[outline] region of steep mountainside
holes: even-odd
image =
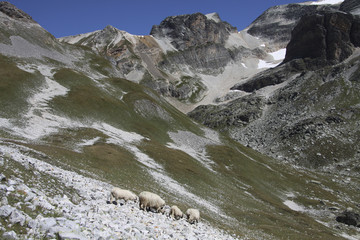
[[[358,161],[359,148],[357,143],[359,139],[357,128],[359,119],[358,112],[359,103],[358,95],[359,87],[358,83],[359,59],[359,17],[343,12],[330,11],[311,14],[303,17],[293,30],[291,40],[287,47],[286,57],[282,65],[258,74],[245,83],[236,84],[232,89],[249,93],[248,95],[221,106],[201,106],[188,115],[208,126],[229,132],[233,138],[244,144],[252,147],[272,156],[302,165],[310,167],[331,166],[331,168],[352,170],[350,174],[359,174]]]
[[[148,72],[151,53],[162,55],[164,45],[152,36],[133,36],[110,27],[100,31],[66,39],[79,44],[70,44],[59,41],[12,5],[1,2],[0,7],[0,177],[0,237],[4,238],[16,235],[16,239],[78,238],[83,239],[155,238],[164,239],[174,238],[201,239],[215,238],[224,239],[240,238],[246,239],[329,239],[358,238],[358,229],[336,222],[336,216],[349,207],[359,212],[359,176],[346,177],[338,173],[317,172],[284,164],[244,146],[222,134],[194,122],[167,102],[155,91],[141,84],[124,79],[124,75],[114,63],[123,56],[127,56]],[[116,206],[105,203],[113,186],[129,189],[137,194],[144,190],[158,193],[170,206],[176,204],[183,210],[193,206],[201,211],[201,224],[191,225],[184,220],[176,221],[164,215],[140,211],[138,205],[131,203]],[[227,76],[234,82],[237,71],[227,65],[221,74],[206,78],[201,69],[192,71],[207,80],[219,80]],[[201,21],[219,23],[217,15],[199,15],[190,23]],[[352,74],[345,75],[349,81],[356,82],[358,59],[354,56]],[[252,37],[232,32],[234,28],[229,27],[227,44],[239,36],[243,40]],[[356,110],[355,105],[342,119],[356,120]],[[349,87],[348,91],[352,97],[349,101],[357,101],[356,91]],[[258,65],[259,59],[245,61],[245,66]],[[174,59],[182,54],[170,43],[174,51]],[[249,98],[249,105],[264,104]],[[282,65],[291,67],[294,60]],[[109,42],[103,35],[112,36]],[[320,76],[316,84],[324,82]],[[244,46],[236,42],[237,49]],[[266,55],[274,60],[276,55]],[[335,117],[330,124],[337,124]],[[161,48],[149,48],[157,44]],[[208,46],[200,46],[205,52]],[[255,47],[250,49],[263,53]],[[288,75],[294,78],[300,74]],[[189,44],[198,44],[190,40]]]

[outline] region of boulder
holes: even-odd
[[[11,213],[16,209],[14,208],[9,205],[4,205],[6,206],[1,206],[0,209],[0,217],[5,218],[9,217]]]
[[[6,240],[13,240],[18,239],[17,234],[13,231],[9,231],[11,232],[6,232],[3,234],[1,239]]]
[[[348,209],[346,210],[338,216],[336,217],[336,221],[349,225],[353,226],[360,227],[360,215],[356,213],[351,210]]]

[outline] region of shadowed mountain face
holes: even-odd
[[[203,44],[193,39],[176,47],[166,37],[159,39],[153,36],[134,36],[110,26],[101,31],[58,40],[36,23],[15,18],[8,12],[0,12],[0,152],[0,158],[6,178],[19,175],[24,176],[27,185],[38,179],[42,184],[33,186],[46,192],[48,183],[66,181],[52,173],[61,169],[97,180],[108,185],[129,189],[138,194],[144,190],[158,193],[170,205],[176,204],[182,209],[199,208],[203,222],[236,234],[241,238],[260,239],[313,239],[342,239],[342,235],[356,236],[357,230],[344,227],[333,217],[347,207],[359,210],[359,178],[355,159],[358,155],[358,132],[355,124],[358,120],[358,57],[354,56],[338,65],[308,72],[305,60],[293,60],[278,67],[260,73],[257,77],[273,73],[280,79],[287,79],[267,86],[280,89],[273,93],[263,91],[262,95],[248,94],[225,105],[206,106],[202,109],[220,108],[219,112],[207,112],[201,119],[211,122],[219,118],[218,125],[206,125],[228,131],[234,139],[260,150],[262,146],[280,159],[287,157],[284,152],[294,150],[301,160],[312,165],[320,165],[332,155],[337,158],[339,173],[297,168],[259,153],[216,131],[198,124],[168,103],[161,95],[144,85],[170,83],[173,76],[179,77],[176,87],[194,91],[195,86],[201,89],[200,76],[209,87],[222,79],[238,82],[239,67],[246,72],[252,67],[259,72],[260,57],[274,61],[275,57],[261,48],[261,41],[245,33],[236,33],[230,25],[220,22],[218,16],[198,14],[180,17],[190,24],[185,32],[196,35],[192,24],[203,26],[204,41],[219,41]],[[220,60],[215,58],[212,63],[189,63],[186,67],[175,65],[176,61],[185,61],[188,52],[200,54],[214,48],[225,49],[230,53],[233,69],[227,65],[220,75],[205,76],[199,72]],[[0,217],[0,236],[12,230],[24,238],[33,237],[25,225],[9,225],[6,217]],[[66,183],[54,184],[72,200],[72,196],[82,196],[87,189],[73,189]],[[16,198],[26,198],[24,191],[16,191],[6,196],[0,191],[1,205],[5,203],[4,196],[13,205]],[[108,193],[97,194],[98,189],[89,189],[95,199],[79,199],[75,202],[83,204],[93,200],[106,204],[106,199],[96,199]],[[50,164],[40,175],[31,164],[36,160]],[[56,207],[46,213],[63,220],[69,216]],[[19,207],[32,220],[39,215],[39,210]],[[124,76],[134,76],[148,70],[148,78],[129,81]],[[85,224],[78,230],[94,236],[96,231]],[[167,75],[174,74],[165,81],[154,78],[155,74]],[[176,71],[164,67],[166,55]],[[115,228],[104,221],[99,229]],[[217,36],[214,27],[226,28]],[[187,44],[193,45],[181,51],[177,49]],[[92,211],[83,222],[91,221]],[[275,148],[268,149],[271,143],[278,143]],[[195,64],[203,64],[204,68],[197,69]],[[179,71],[190,68],[186,73]],[[343,161],[345,155],[350,161]],[[135,205],[132,211],[139,211]],[[265,87],[255,87],[261,91]],[[314,163],[312,156],[318,157]],[[120,222],[124,227],[128,222]],[[197,226],[189,226],[195,231]],[[277,137],[279,130],[282,138]]]
[[[247,30],[249,34],[265,39],[269,42],[269,46],[276,46],[285,47],[288,43],[290,39],[292,30],[295,26],[301,17],[321,11],[328,11],[338,9],[339,5],[310,5],[303,3],[305,4],[291,4],[276,6],[270,8],[261,15],[251,24]]]
[[[332,65],[343,61],[349,57],[353,52],[355,47],[360,47],[360,19],[355,17],[352,15],[339,12],[327,12],[329,13],[318,14],[306,16],[301,19],[292,32],[292,37],[287,47],[287,52],[284,61],[285,63],[294,59],[307,59],[305,58],[315,59],[319,63],[316,65]]]

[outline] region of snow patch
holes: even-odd
[[[145,138],[144,137],[136,133],[132,132],[128,132],[117,128],[110,125],[106,123],[102,122],[103,123],[95,123],[91,125],[91,128],[97,129],[105,134],[109,137],[106,142],[109,143],[122,146],[128,143],[135,143],[140,141]],[[87,126],[82,126],[85,127]]]
[[[91,146],[95,144],[99,139],[100,141],[100,137],[95,137],[95,138],[87,140],[83,140],[83,142],[78,144],[80,146]]]
[[[272,68],[276,67],[279,63],[275,63],[266,61],[260,59],[258,65],[257,69],[258,67],[258,69],[267,68]]]
[[[206,16],[208,20],[212,20],[216,22],[217,23],[221,22],[221,19],[220,19],[218,14],[216,13],[211,13],[204,15]]]
[[[282,203],[291,209],[295,211],[301,212],[305,212],[305,208],[303,206],[299,205],[293,201],[289,200],[287,200]]]
[[[286,48],[282,48],[284,49],[281,49],[277,51],[269,53],[273,58],[275,61],[279,60],[283,60],[285,58],[286,52]]]
[[[335,4],[339,4],[343,2],[345,0],[319,0],[315,2],[310,3],[312,4],[310,5],[321,5],[330,4],[334,5]]]

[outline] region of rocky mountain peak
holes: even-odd
[[[2,12],[8,16],[14,19],[30,22],[35,22],[30,15],[19,9],[10,3],[5,1],[1,1],[0,4],[0,12]]]
[[[301,19],[294,29],[293,28],[291,39],[287,47],[286,56],[284,62],[299,58],[315,60],[317,64],[324,65],[339,63],[344,60],[352,54],[355,47],[360,46],[360,19],[344,12],[324,12],[306,16]]]
[[[292,30],[295,26],[301,17],[310,14],[314,14],[319,11],[329,11],[336,10],[340,7],[337,5],[332,5],[326,4],[322,5],[292,4],[285,5],[281,5],[272,7],[267,10],[262,14],[248,27],[247,32],[252,35],[258,37],[267,41],[270,45],[275,46],[279,48],[284,48],[288,43],[290,39]]]
[[[176,49],[181,50],[191,47],[208,43],[207,42],[224,44],[230,34],[237,31],[236,27],[231,26],[228,22],[221,21],[220,17],[216,14],[205,15],[201,13],[195,13],[193,14],[181,15],[168,17],[159,24],[161,25],[154,25],[150,33],[152,35],[157,38],[168,38],[172,39],[172,43]]]

